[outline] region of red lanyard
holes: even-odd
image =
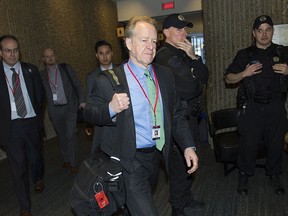
[[[11,86],[9,80],[8,81],[7,77],[5,73],[5,78],[8,84],[10,90],[13,96],[15,96],[16,91],[19,86],[20,88],[20,69],[18,66],[18,70],[17,79],[14,87]],[[13,77],[13,74],[12,75]]]
[[[51,69],[47,68],[48,72],[47,70],[48,74],[48,79],[49,83],[53,86],[56,91],[57,87],[57,83],[58,75],[58,70],[57,65],[54,71],[55,75],[55,79],[54,84],[50,78],[49,71]],[[52,69],[51,71],[53,72]]]
[[[152,104],[147,95],[145,91],[141,85],[139,81],[136,76],[131,69],[128,63],[127,62],[127,66],[132,75],[137,82],[141,89],[144,95],[148,101],[150,105],[153,110],[153,111],[155,118],[155,122],[156,120],[156,111],[159,95],[159,89],[158,80],[154,71],[153,66],[152,69],[153,75],[155,82],[156,92],[156,96],[154,106],[152,106]]]

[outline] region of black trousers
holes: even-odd
[[[78,154],[79,146],[78,148],[77,126],[77,112],[71,112],[68,107],[68,105],[64,105],[62,106],[55,106],[54,111],[55,111],[52,118],[51,116],[51,121],[56,132],[59,140],[59,142],[61,153],[63,157],[63,161],[65,162],[69,162],[71,166],[77,166],[78,164]]]
[[[186,162],[183,156],[183,151],[179,150],[177,146],[173,146],[173,151],[170,158],[171,158],[169,170],[169,175],[170,185],[169,183],[170,191],[170,202],[173,208],[180,208],[180,209],[184,208],[187,202],[188,202],[192,195],[191,189],[192,183],[192,179],[191,175],[187,174],[187,167]]]
[[[31,210],[30,186],[29,181],[29,166],[31,170],[31,175],[33,183],[35,183],[43,178],[44,172],[43,147],[43,130],[39,118],[34,118],[19,120],[12,120],[11,135],[10,133],[9,144],[5,147],[9,164],[11,169],[13,180],[14,185],[16,193],[20,206],[20,211],[26,209]]]
[[[288,128],[288,123],[286,115],[285,101],[280,99],[276,99],[267,104],[262,104],[251,101],[248,102],[246,108],[242,110],[242,111],[238,125],[238,129],[240,136],[240,152],[238,160],[238,164],[239,170],[249,176],[254,175],[255,171],[259,142],[263,140],[267,150],[267,156],[265,168],[266,170],[266,175],[279,175],[282,171],[282,159],[284,143],[284,136]]]
[[[124,181],[125,179],[126,195],[126,204],[131,216],[158,216],[158,212],[152,197],[152,188],[157,181],[159,168],[159,162],[160,154],[158,150],[153,151],[155,152],[147,153],[137,152],[132,166],[136,167],[133,172],[129,173],[127,171],[123,171]]]
[[[191,199],[192,195],[191,189],[192,183],[192,176],[187,173],[187,167],[185,159],[184,154],[177,145],[176,142],[173,147],[173,150],[171,154],[169,166],[169,172],[170,186],[169,184],[170,190],[170,202],[173,208],[180,208],[180,209],[184,208],[188,201]],[[189,118],[189,126],[190,130],[193,135],[194,140],[190,140],[192,144],[196,139],[198,141],[199,139],[197,131],[198,131],[198,118],[191,116]]]

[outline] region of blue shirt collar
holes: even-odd
[[[130,60],[126,63],[128,64],[135,75],[141,78],[143,78],[145,70],[148,70],[151,75],[152,68],[152,64],[148,65],[149,66],[145,69],[135,64],[129,59]]]

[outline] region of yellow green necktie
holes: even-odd
[[[153,107],[156,101],[156,90],[155,83],[148,70],[145,70],[146,82],[148,92],[148,96],[150,103],[153,125],[159,125],[160,127],[160,139],[156,139],[156,148],[161,151],[164,145],[165,141],[165,137],[163,120],[162,115],[162,105],[160,99],[160,97],[158,97],[158,101],[156,109],[156,113],[154,116],[154,112]],[[160,91],[158,94],[160,95]]]

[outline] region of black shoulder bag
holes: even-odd
[[[78,216],[109,216],[121,209],[123,209],[126,199],[124,182],[122,174],[122,170],[119,157],[121,149],[121,145],[117,144],[117,140],[122,140],[122,134],[119,129],[117,129],[113,147],[114,154],[110,157],[106,154],[98,149],[98,151],[82,162],[79,171],[76,176],[70,194],[70,205]],[[121,86],[117,77],[112,70],[103,72],[109,79],[116,92],[121,91]],[[124,116],[121,112],[116,118],[124,118]]]

